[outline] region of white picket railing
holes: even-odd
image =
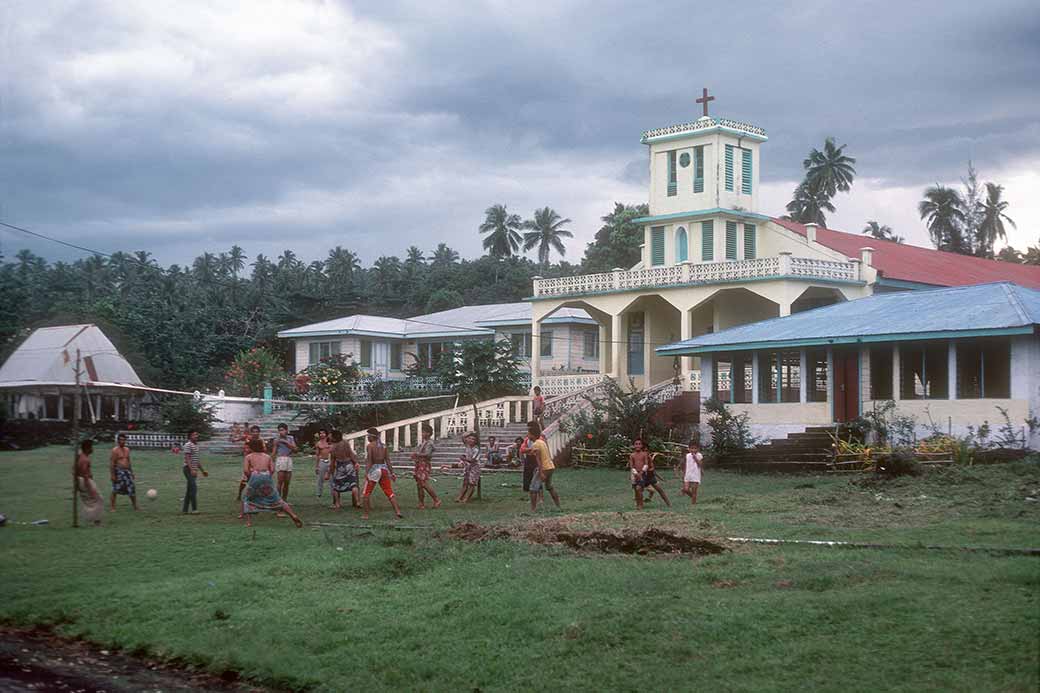
[[[605,376],[600,373],[575,373],[554,375],[550,373],[539,375],[538,384],[541,388],[543,396],[552,397],[567,395],[591,386],[601,383]]]
[[[848,281],[860,281],[858,263],[853,262],[794,257],[785,252],[777,256],[752,259],[699,263],[686,262],[674,265],[552,278],[535,278],[533,285],[533,297],[576,295],[654,287],[736,282],[757,279],[790,277]]]
[[[375,427],[379,431],[381,440],[393,451],[409,448],[418,443],[422,425],[427,424],[434,430],[433,438],[457,437],[474,428],[474,409],[472,404],[464,404],[457,402],[452,408],[401,420]],[[480,429],[503,427],[510,423],[526,423],[532,416],[530,397],[521,395],[503,397],[479,402],[476,408]],[[358,453],[362,452],[368,431],[358,431],[344,435],[344,440],[351,444]]]

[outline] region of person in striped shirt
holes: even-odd
[[[200,471],[203,476],[208,476],[208,472],[202,467],[200,460],[198,442],[199,435],[197,431],[193,430],[188,433],[188,441],[183,448],[184,458],[183,471],[186,481],[186,489],[182,507],[182,513],[187,514],[190,506],[191,513],[197,512],[197,478]]]

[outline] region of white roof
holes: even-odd
[[[366,315],[354,315],[279,331],[278,337],[287,338],[350,334],[392,337],[404,339],[445,336],[492,335],[495,327],[509,325],[530,325],[532,318],[532,305],[528,302],[467,306],[403,319]],[[584,310],[572,308],[561,308],[543,321],[551,323],[573,323],[596,324]]]
[[[143,386],[144,384],[131,366],[102,331],[93,323],[42,328],[35,330],[0,367],[0,388],[43,386],[75,386],[76,350],[80,351],[82,375],[80,383],[99,382]]]

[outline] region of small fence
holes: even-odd
[[[188,441],[186,436],[156,432],[126,431],[121,431],[117,434],[127,436],[127,443],[129,447],[134,448],[168,449],[177,446],[181,446]]]

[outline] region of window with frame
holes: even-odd
[[[526,332],[524,333],[512,333],[510,337],[514,352],[517,357],[524,358],[529,358],[532,353],[532,333]]]
[[[309,342],[309,365],[313,365],[318,363],[323,359],[327,358],[332,355],[341,353],[341,341],[328,341],[324,342]]]
[[[372,341],[367,339],[360,339],[360,365],[363,367],[372,367]]]
[[[948,380],[949,354],[948,342],[941,341],[918,344],[904,343],[900,344],[900,395],[902,399],[947,399],[949,395]]]
[[[759,403],[778,402],[785,403],[800,402],[801,373],[800,352],[796,350],[788,350],[776,352],[760,352],[759,357]]]
[[[598,331],[590,330],[584,332],[583,339],[583,355],[585,359],[598,358],[600,353],[599,336]]]
[[[870,399],[875,400],[893,400],[893,349],[891,345],[870,346],[869,355]]]
[[[701,145],[694,148],[693,193],[700,193],[704,192],[704,172],[705,168],[704,153],[704,146]]]
[[[752,355],[748,353],[737,352],[721,354],[716,357],[714,394],[716,398],[723,402],[730,403],[752,403],[753,393],[753,376]]]
[[[688,240],[686,228],[679,226],[676,232],[676,262],[684,262],[688,260]]]
[[[1003,399],[1010,398],[1011,347],[1009,339],[994,338],[974,340],[956,343],[957,383],[957,399]]]
[[[400,371],[402,368],[402,344],[392,342],[390,345],[390,362],[389,366],[391,370],[395,370]]]
[[[827,353],[825,348],[806,349],[806,366],[808,379],[806,391],[807,401],[816,402],[826,402],[828,398],[828,377]]]
[[[540,357],[552,357],[553,353],[553,330],[543,330],[540,335]]]
[[[675,196],[677,193],[677,179],[676,156],[676,151],[672,150],[667,153],[668,176],[668,181],[667,196]]]

